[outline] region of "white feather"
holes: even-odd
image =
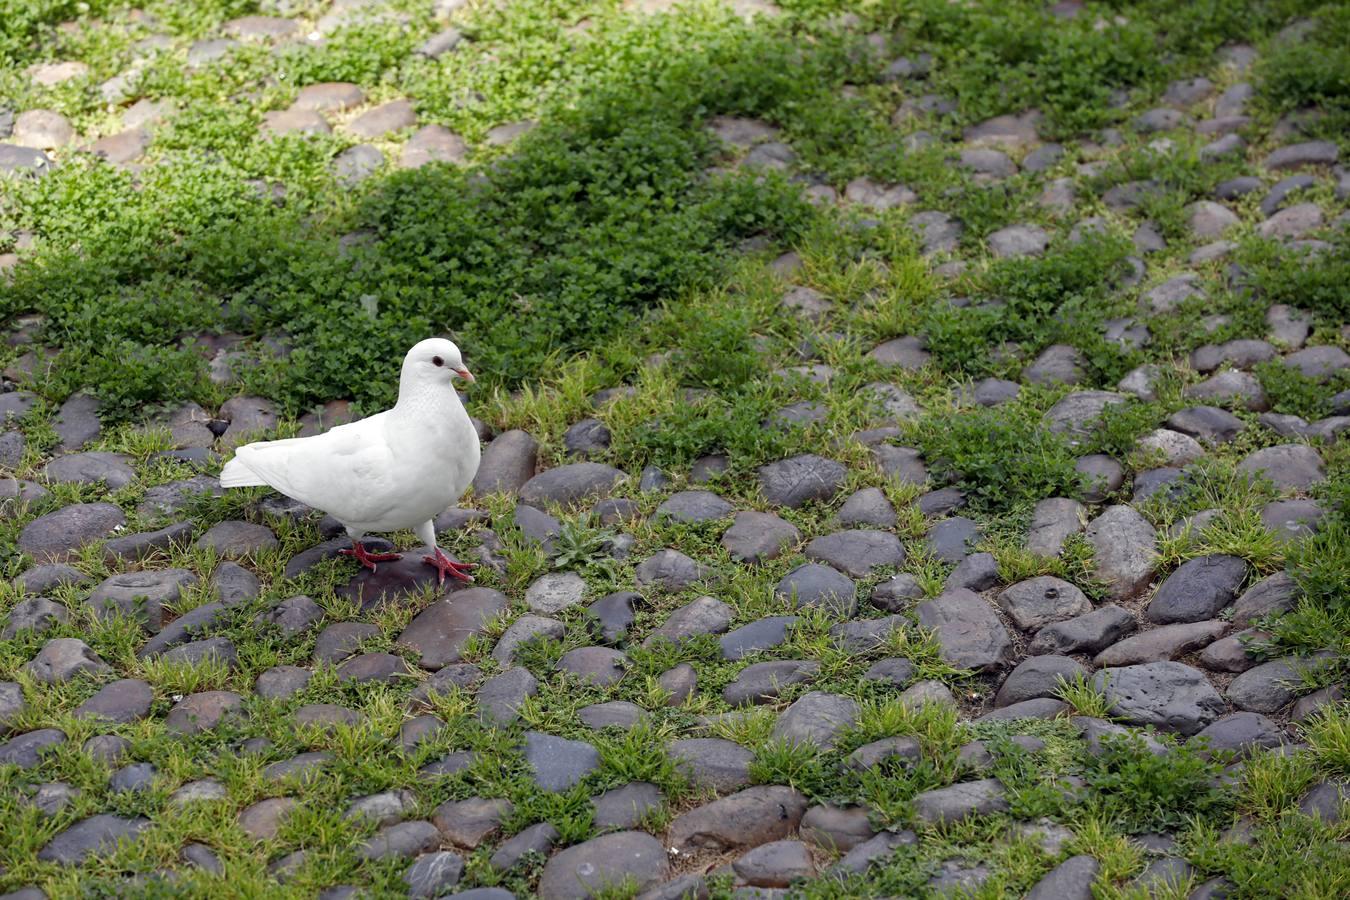
[[[355,535],[370,531],[389,531],[421,526],[453,504],[469,486],[478,467],[480,452],[477,434],[450,381],[450,364],[432,365],[433,357],[462,368],[457,348],[445,340],[420,342],[405,358],[398,402],[392,409],[316,436],[243,445],[221,471],[222,486],[268,485],[283,494],[332,515]]]

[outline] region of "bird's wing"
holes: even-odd
[[[333,429],[323,434],[309,437],[247,444],[237,449],[231,464],[241,466],[261,481],[287,496],[326,512],[347,523],[377,521],[400,501],[392,450],[386,438],[382,414]]]

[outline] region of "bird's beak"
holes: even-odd
[[[468,369],[464,367],[461,367],[455,370],[456,374],[470,384],[476,383],[476,379]]]

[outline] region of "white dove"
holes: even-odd
[[[312,437],[252,443],[239,447],[220,473],[223,487],[267,485],[285,495],[334,516],[345,527],[354,547],[340,551],[375,571],[378,562],[402,558],[398,553],[369,553],[361,542],[365,534],[411,528],[432,552],[423,560],[437,568],[441,584],[447,574],[471,582],[469,571],[475,564],[451,561],[437,545],[433,519],[460,498],[473,479],[480,462],[479,439],[451,381],[455,376],[474,383],[456,345],[445,339],[428,339],[418,343],[404,356],[396,405],[391,409]]]

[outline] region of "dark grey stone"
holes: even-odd
[[[730,741],[716,738],[697,738],[673,741],[670,745],[667,752],[677,769],[690,779],[695,787],[711,789],[724,794],[742,789],[751,783],[749,768],[754,758],[752,753],[739,745]]]
[[[58,638],[48,641],[33,659],[24,666],[24,671],[39,683],[51,685],[63,683],[83,673],[95,676],[111,672],[111,668],[84,641],[74,638]]]
[[[794,600],[797,608],[820,606],[842,617],[852,616],[857,606],[856,587],[852,580],[829,566],[818,564],[807,564],[794,569],[781,579],[775,589],[775,594],[780,597]]]
[[[786,642],[790,629],[800,618],[793,616],[774,616],[764,618],[728,632],[719,641],[724,659],[737,660],[757,652],[774,648]]]
[[[773,660],[751,665],[743,670],[723,689],[723,698],[729,705],[736,706],[748,703],[759,704],[770,702],[778,697],[783,690],[793,685],[810,681],[819,672],[819,664],[812,661],[788,660]]]
[[[517,667],[505,671],[485,681],[478,690],[477,701],[481,715],[485,722],[499,726],[510,725],[518,719],[520,706],[527,697],[534,696],[538,689],[536,679],[527,669]]]
[[[918,623],[924,628],[934,631],[943,659],[954,666],[984,671],[1002,668],[1012,660],[1012,643],[1007,631],[989,604],[972,591],[958,588],[917,606]]]
[[[562,900],[583,900],[594,895],[602,886],[623,882],[641,890],[659,883],[669,877],[669,865],[665,849],[659,841],[646,833],[634,831],[623,831],[601,836],[571,847],[553,856],[545,866],[539,880],[537,891],[540,896]]]
[[[67,735],[57,728],[45,728],[19,735],[0,746],[0,764],[16,765],[21,769],[32,769],[40,765],[42,758],[52,748],[67,741]]]
[[[1139,633],[1125,639],[1103,650],[1096,656],[1094,663],[1099,666],[1123,666],[1174,659],[1205,647],[1220,637],[1226,629],[1226,624],[1218,619],[1198,622],[1170,624]]]
[[[524,756],[532,771],[532,780],[542,790],[556,792],[568,790],[599,767],[600,757],[594,746],[583,741],[568,740],[539,732],[531,731],[525,733]]]
[[[153,691],[148,683],[134,679],[121,679],[105,686],[73,711],[76,716],[97,718],[115,723],[124,724],[139,720],[148,715],[153,699]]]
[[[681,853],[702,849],[723,851],[758,845],[786,837],[797,828],[808,806],[807,798],[793,788],[775,785],[751,787],[681,814],[670,824],[667,843]]]
[[[953,565],[960,563],[971,551],[973,547],[981,538],[977,525],[966,517],[953,517],[936,522],[929,532],[926,541],[929,552],[943,562]]]
[[[0,633],[0,639],[11,640],[23,632],[31,632],[36,635],[44,633],[59,625],[66,623],[69,619],[69,613],[63,605],[44,597],[31,597],[16,604],[10,611],[5,627]]]
[[[624,637],[635,620],[635,608],[642,598],[638,594],[631,592],[617,592],[605,596],[588,607],[588,612],[592,618],[601,638],[607,643],[616,643]]]
[[[591,799],[594,810],[593,825],[597,830],[622,830],[638,828],[646,818],[662,808],[664,800],[660,790],[655,785],[644,782],[635,782],[605,792]]]
[[[126,519],[121,510],[113,504],[100,502],[67,506],[30,521],[20,533],[18,547],[20,551],[32,557],[38,562],[64,562],[84,545],[109,535],[117,528],[125,525]]]
[[[403,880],[408,886],[408,898],[432,898],[441,896],[449,889],[454,887],[462,877],[464,863],[459,855],[449,851],[437,851],[421,854],[403,874]]]
[[[1091,604],[1080,590],[1072,584],[1052,576],[1040,576],[1015,584],[1002,591],[998,597],[998,604],[1017,627],[1023,630],[1037,630],[1048,624],[1066,620],[1092,611]]]
[[[812,501],[826,501],[833,497],[842,485],[846,474],[846,468],[838,462],[813,455],[802,455],[777,462],[761,467],[759,471],[760,486],[765,498],[772,504],[796,508]]]
[[[957,822],[969,816],[983,816],[1007,811],[1009,806],[1004,796],[1004,787],[996,778],[954,784],[947,787],[921,793],[913,798],[914,813],[921,820],[929,824],[940,825]]]
[[[151,824],[149,820],[141,817],[127,818],[110,814],[99,814],[78,821],[50,840],[37,855],[39,860],[67,865],[81,864],[94,854],[106,854],[123,841],[134,843],[142,832]]]
[[[666,641],[678,646],[696,636],[721,633],[726,631],[734,617],[734,611],[728,604],[711,597],[700,597],[670,614],[665,623],[653,630],[643,644],[645,648]]]
[[[1094,654],[1118,641],[1138,627],[1133,616],[1126,610],[1114,605],[1106,605],[1084,615],[1046,626],[1039,631],[1028,647],[1028,652],[1032,654],[1058,654],[1065,655],[1077,653]]]
[[[1124,667],[1101,669],[1094,678],[1094,686],[1107,697],[1112,715],[1130,724],[1151,725],[1160,730],[1177,732],[1189,736],[1199,731],[1223,713],[1226,704],[1200,670],[1175,662],[1165,661]]]
[[[994,703],[995,707],[1004,707],[1027,700],[1054,696],[1064,682],[1072,683],[1077,676],[1087,677],[1091,671],[1070,657],[1051,655],[1028,657],[1010,672],[995,696]]]
[[[1027,895],[1026,900],[1092,900],[1093,894],[1091,887],[1101,867],[1096,859],[1087,855],[1078,855],[1070,858],[1059,865],[1039,881]]]
[[[659,520],[665,518],[684,523],[699,523],[717,520],[731,515],[735,510],[733,506],[712,492],[699,490],[679,492],[671,496],[656,509],[654,517]]]
[[[567,507],[575,507],[587,500],[600,499],[607,496],[624,474],[617,469],[600,463],[582,462],[562,466],[547,470],[532,477],[520,489],[520,497],[524,502],[534,505],[553,503]]]
[[[1287,657],[1260,664],[1237,676],[1227,688],[1228,699],[1237,709],[1270,714],[1276,713],[1294,700],[1301,684],[1299,669],[1307,664],[1292,657]]]
[[[825,750],[832,749],[835,741],[843,732],[857,724],[860,709],[853,699],[841,695],[818,691],[805,694],[779,716],[771,735],[774,740],[781,740],[791,745],[810,744]]]
[[[801,540],[799,529],[773,514],[751,511],[744,511],[736,514],[734,522],[722,536],[721,544],[737,562],[758,563],[776,558]]]
[[[878,568],[903,565],[905,557],[904,549],[898,538],[887,532],[865,529],[838,532],[816,538],[807,544],[804,552],[808,558],[824,562],[854,578],[865,578]]]
[[[543,822],[529,826],[510,838],[501,843],[491,857],[489,865],[496,871],[508,871],[523,859],[532,854],[540,858],[546,858],[560,835],[550,823]]]

